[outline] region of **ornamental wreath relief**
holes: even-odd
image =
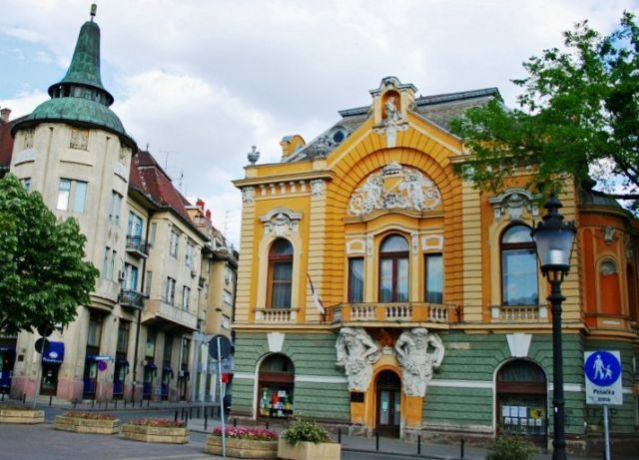
[[[352,194],[349,207],[349,214],[357,216],[364,215],[376,210],[387,209],[403,209],[419,211],[433,210],[441,205],[441,195],[439,190],[432,180],[416,169],[401,165],[393,161],[379,172],[371,174],[363,185]]]

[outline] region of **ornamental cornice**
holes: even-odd
[[[314,179],[332,180],[335,172],[328,170],[314,170],[295,173],[276,175],[271,175],[263,177],[254,177],[235,180],[231,182],[238,188],[242,188],[248,186],[258,186],[262,185],[269,186],[272,184],[276,186],[281,183],[286,183],[298,181],[304,181],[308,182]]]

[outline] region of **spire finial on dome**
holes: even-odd
[[[93,22],[95,15],[96,17],[97,6],[94,2],[91,6],[90,10],[90,14],[91,18],[90,17],[91,22]]]

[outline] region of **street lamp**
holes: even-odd
[[[566,460],[565,422],[563,384],[563,362],[561,325],[562,303],[565,299],[561,291],[561,284],[569,270],[570,258],[576,233],[575,223],[566,223],[558,210],[563,206],[553,193],[544,206],[548,211],[541,222],[531,231],[531,235],[536,245],[537,255],[540,263],[541,271],[551,285],[551,292],[547,299],[551,304],[552,308],[553,359],[553,396],[554,418],[553,460]]]

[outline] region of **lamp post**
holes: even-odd
[[[553,358],[553,397],[554,419],[553,460],[566,460],[565,422],[563,385],[563,360],[561,326],[562,303],[565,299],[561,291],[561,284],[569,270],[570,258],[576,233],[575,223],[566,223],[558,210],[563,206],[553,193],[544,206],[548,211],[536,228],[531,231],[531,235],[536,244],[537,255],[541,266],[541,271],[551,285],[551,292],[547,299],[551,304],[552,310]]]

